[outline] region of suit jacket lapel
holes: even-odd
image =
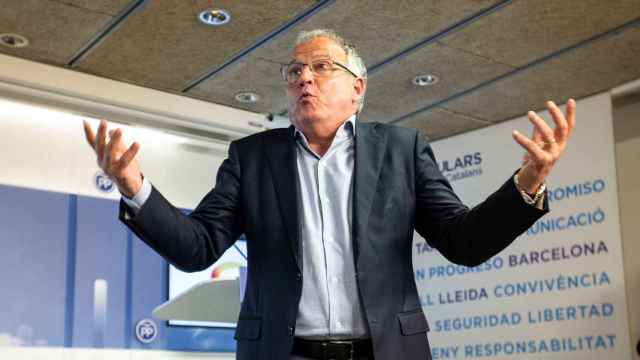
[[[356,121],[354,185],[353,193],[354,195],[353,224],[354,254],[356,265],[359,257],[359,246],[366,237],[366,232],[373,199],[376,194],[377,185],[386,147],[387,138],[386,133],[377,128],[377,124],[373,124],[363,123]]]
[[[286,133],[284,131],[268,145],[266,150],[272,176],[273,176],[279,209],[288,234],[291,250],[300,271],[302,271],[301,250],[299,238],[299,214],[298,178],[296,160],[296,147],[295,140],[293,136],[294,129],[291,125]]]

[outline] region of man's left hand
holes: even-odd
[[[528,111],[528,118],[534,126],[532,138],[531,139],[515,130],[513,131],[512,135],[515,141],[519,143],[526,151],[524,158],[523,164],[518,173],[518,181],[520,189],[530,194],[534,194],[544,182],[557,160],[559,159],[565,148],[575,123],[575,114],[576,104],[573,99],[569,99],[566,106],[566,115],[553,101],[548,101],[546,106],[553,119],[556,128],[551,129],[547,123],[533,111]]]

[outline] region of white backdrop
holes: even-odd
[[[508,358],[543,359],[630,359],[626,300],[625,295],[618,208],[610,95],[606,93],[579,101],[577,105],[577,124],[569,146],[548,180],[551,211],[505,250],[484,264],[472,269],[451,264],[435,250],[429,248],[417,234],[414,240],[414,269],[423,307],[431,328],[430,337],[433,359]],[[441,169],[450,180],[455,191],[467,205],[472,206],[480,202],[507,180],[520,165],[523,151],[510,135],[513,128],[530,135],[532,127],[525,116],[488,128],[439,141],[432,145]],[[550,116],[546,112],[541,115],[551,124]]]
[[[119,192],[115,189],[107,193],[99,191],[94,184],[94,176],[98,170],[95,155],[87,144],[84,135],[82,119],[90,120],[95,132],[98,124],[97,120],[47,108],[0,98],[0,180],[1,184],[114,199],[120,199]],[[194,208],[215,183],[215,177],[218,168],[226,156],[226,145],[221,150],[200,140],[169,134],[159,130],[128,126],[117,123],[118,119],[110,119],[110,129],[122,128],[124,142],[138,141],[141,146],[138,156],[143,174],[177,207]]]

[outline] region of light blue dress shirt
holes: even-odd
[[[323,156],[319,156],[310,149],[307,139],[301,131],[296,130],[297,152],[297,167],[301,210],[301,238],[303,265],[302,295],[299,303],[295,335],[301,337],[313,339],[344,339],[368,337],[369,331],[360,302],[356,277],[352,236],[352,214],[355,122],[355,115],[348,119],[339,127],[329,148]]]

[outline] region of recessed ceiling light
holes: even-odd
[[[198,16],[199,20],[206,25],[213,26],[218,26],[223,25],[229,22],[231,17],[227,11],[222,9],[209,9],[201,12]]]
[[[437,76],[430,74],[423,74],[415,77],[412,81],[413,84],[424,87],[425,86],[429,86],[433,85],[438,82],[439,78]]]
[[[22,48],[28,46],[29,42],[27,38],[21,35],[13,33],[4,33],[0,35],[0,44],[8,47],[17,48]]]
[[[260,100],[260,95],[257,94],[252,92],[240,92],[234,95],[234,97],[236,101],[243,103],[254,103]]]

